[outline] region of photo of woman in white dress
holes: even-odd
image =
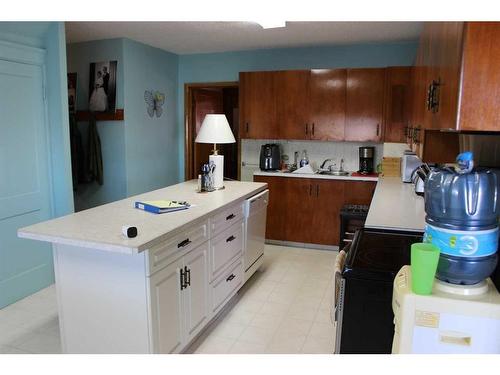
[[[103,61],[90,64],[89,85],[89,105],[88,107],[90,112],[115,112],[116,106],[116,85],[117,65],[117,61]]]
[[[94,84],[94,88],[91,94],[89,102],[89,110],[93,112],[104,112],[108,110],[108,98],[104,88],[104,81],[102,72],[98,70],[97,75]]]

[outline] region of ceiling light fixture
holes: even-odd
[[[263,29],[279,28],[283,28],[286,27],[286,21],[276,20],[268,20],[264,21],[257,21],[256,23],[260,25]]]

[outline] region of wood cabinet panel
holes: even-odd
[[[334,140],[338,141],[344,139],[345,114],[346,98],[346,87],[347,69],[317,69],[311,70],[309,84],[310,88],[309,99],[310,104],[309,109],[310,114],[309,119],[311,126],[310,134],[312,139],[317,140]]]
[[[275,72],[252,72],[250,73],[240,73],[240,101],[239,105],[240,111],[240,133],[242,138],[257,139],[275,139],[279,137],[278,123],[276,119],[276,99]]]
[[[339,245],[340,211],[344,204],[370,204],[376,184],[376,182],[338,180],[326,180],[306,178],[295,178],[264,176],[254,176],[255,181],[268,183],[269,193],[269,201],[267,217],[266,239],[327,245]]]
[[[312,228],[310,243],[326,245],[339,245],[340,211],[344,203],[344,193],[345,181],[323,180],[315,179],[313,186],[313,195],[312,200],[314,201],[310,227]]]
[[[387,69],[385,101],[384,138],[384,142],[406,142],[406,137],[405,128],[408,124],[411,102],[410,82],[411,76],[411,67],[392,67]]]
[[[372,69],[347,69],[347,75],[346,98],[346,115],[345,140],[350,141],[374,141],[379,142],[382,138],[382,132],[384,105],[385,69],[381,68],[376,68]]]
[[[351,204],[370,205],[374,192],[376,186],[376,182],[364,181],[345,181],[344,194],[344,204]]]
[[[285,181],[289,178],[281,177],[254,176],[254,181],[259,182],[264,182],[268,184],[269,194],[269,198],[266,222],[266,238],[274,240],[286,240],[286,235],[285,231],[286,225],[285,215],[287,211],[286,190],[287,186]]]
[[[273,73],[275,74],[277,123],[279,124],[279,130],[280,138],[293,139],[309,139],[311,134],[311,125],[309,122],[309,71],[280,71]]]
[[[285,193],[286,209],[285,214],[281,219],[285,218],[285,232],[287,241],[306,243],[311,243],[313,239],[313,235],[312,218],[315,212],[313,199],[315,193],[314,190],[315,182],[318,180],[303,178],[284,178],[286,186]]]
[[[467,22],[465,28],[465,33],[463,59],[461,106],[459,116],[459,130],[478,131],[500,131],[500,47],[500,22]]]

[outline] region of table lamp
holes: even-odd
[[[214,145],[213,154],[209,156],[209,162],[213,162],[215,165],[214,178],[214,189],[220,189],[224,188],[223,178],[224,176],[224,156],[218,154],[216,143],[222,144],[235,143],[236,141],[230,127],[225,115],[223,114],[207,114],[204,119],[195,140],[196,143],[213,143]]]

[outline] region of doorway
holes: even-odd
[[[186,129],[185,148],[185,179],[188,180],[197,178],[203,164],[207,163],[213,148],[213,144],[200,144],[194,142],[204,119],[207,114],[225,114],[232,131],[236,140],[235,144],[218,144],[219,153],[224,155],[224,177],[235,180],[239,179],[238,159],[240,142],[239,137],[239,97],[238,82],[223,82],[219,83],[209,83],[185,84],[185,125]]]

